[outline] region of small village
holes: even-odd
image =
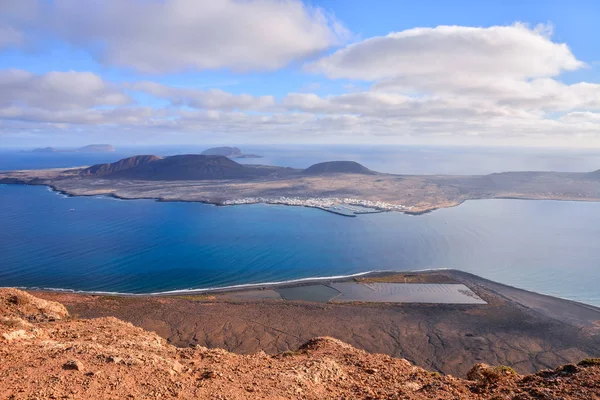
[[[291,197],[283,197],[266,198],[264,197],[248,197],[231,200],[226,200],[221,203],[224,205],[231,205],[254,204],[258,203],[310,207],[317,208],[340,215],[353,217],[360,214],[376,213],[386,211],[409,211],[413,208],[384,202],[352,198],[325,198],[315,197],[311,198]]]

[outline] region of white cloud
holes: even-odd
[[[583,112],[572,112],[565,115],[561,118],[562,121],[567,122],[584,124],[588,124],[592,127],[600,129],[600,113],[597,113],[585,111]]]
[[[43,126],[47,124],[55,125],[60,124],[65,128],[72,125],[109,125],[134,126],[150,126],[156,123],[159,118],[165,119],[167,112],[163,110],[157,110],[153,108],[147,107],[113,108],[109,109],[81,109],[59,110],[51,110],[39,108],[14,107],[8,107],[0,108],[0,118],[9,121],[19,121]]]
[[[39,16],[37,4],[36,0],[2,0],[0,3],[0,49],[11,46],[22,46],[25,41],[25,34],[23,30],[34,20]]]
[[[371,82],[371,91],[321,98],[314,95],[290,94],[283,103],[298,111],[333,114],[348,113],[361,117],[361,124],[368,120],[372,130],[381,134],[406,134],[424,137],[428,135],[453,137],[458,142],[466,136],[489,137],[507,140],[556,135],[571,136],[584,135],[597,143],[600,138],[600,122],[591,111],[600,110],[600,84],[582,82],[568,85],[556,79],[564,71],[575,70],[587,66],[574,56],[566,44],[556,43],[551,40],[551,28],[541,26],[531,29],[521,24],[510,26],[498,26],[483,28],[444,26],[433,28],[417,28],[369,39],[350,45],[305,66],[306,71],[323,74],[332,79],[347,79]]]
[[[330,78],[342,78],[373,81],[373,91],[402,93],[417,98],[427,96],[445,99],[449,102],[456,102],[459,97],[465,102],[490,108],[510,107],[525,110],[564,111],[581,108],[600,108],[600,85],[585,82],[569,85],[560,82],[552,78],[563,72],[585,67],[585,63],[578,61],[566,44],[552,42],[549,27],[541,26],[531,29],[521,23],[510,26],[495,26],[487,28],[479,28],[455,26],[441,26],[434,28],[417,28],[369,39],[350,45],[306,66],[307,70],[324,74]]]
[[[234,95],[219,89],[215,89],[203,90],[168,86],[152,82],[146,81],[128,85],[130,89],[146,92],[156,97],[167,99],[175,105],[183,105],[195,108],[199,108],[229,110],[262,110],[274,106],[276,99],[272,96],[253,96],[249,94],[244,94]]]
[[[431,80],[448,84],[458,78],[462,83],[471,80],[507,78],[514,79],[521,79],[554,76],[563,71],[581,68],[584,64],[576,59],[566,44],[553,43],[544,27],[530,29],[520,23],[512,26],[496,26],[485,28],[454,26],[439,26],[435,28],[417,28],[391,33],[387,36],[370,38],[358,43],[352,44],[306,66],[308,71],[323,74],[332,79],[343,78],[372,81],[387,79],[399,79],[407,85],[419,87],[421,82]]]
[[[113,85],[106,82],[97,75],[89,72],[49,72],[42,75],[38,75],[22,70],[0,70],[0,107],[27,107],[54,110],[80,108],[105,105],[123,105],[129,103],[130,99],[119,89]]]
[[[349,93],[320,96],[306,91],[308,85],[281,97],[230,93],[220,89],[203,89],[188,87],[174,87],[150,81],[133,82],[120,85],[112,84],[91,73],[77,72],[51,72],[41,76],[18,70],[0,71],[0,128],[13,132],[17,129],[47,131],[59,128],[63,131],[100,131],[114,127],[124,139],[127,132],[152,135],[172,133],[198,140],[206,135],[219,135],[247,142],[269,140],[275,142],[415,142],[464,144],[477,139],[485,143],[525,143],[533,140],[540,144],[564,143],[600,146],[600,84],[584,82],[566,84],[559,80],[559,73],[585,67],[564,44],[555,43],[543,28],[530,29],[522,25],[481,28],[455,27],[419,28],[370,39],[345,47],[307,66],[309,70],[322,73],[330,77],[366,81],[370,88],[365,89],[365,83],[350,81]],[[116,49],[125,53],[130,39],[141,33],[137,24],[131,25],[131,33],[117,20],[113,37],[108,39],[107,56]],[[164,43],[157,38],[157,48],[165,47],[165,64],[151,62],[156,71],[170,69],[170,53],[187,54],[191,44],[184,40],[178,49],[167,37]],[[125,89],[144,93],[169,102],[168,106],[142,107],[126,96]],[[105,11],[114,7],[160,7],[154,2],[110,1],[96,4]],[[82,38],[86,43],[102,29],[82,26]],[[260,8],[274,5],[274,0],[238,3]],[[230,61],[236,59],[246,68],[248,59],[234,53]],[[299,7],[299,2],[276,3],[282,7]],[[327,87],[340,88],[336,83],[319,85],[320,94]],[[142,44],[138,60],[147,60]],[[268,56],[260,69],[271,65]],[[219,2],[227,11],[231,2]],[[66,5],[68,0],[56,0],[56,4]],[[179,57],[173,65],[183,66]],[[208,52],[206,60],[212,59],[213,53]],[[303,13],[315,12],[302,7]]]
[[[115,140],[122,140],[129,135],[158,135],[166,133],[176,133],[189,136],[191,140],[207,136],[219,135],[232,140],[237,137],[245,142],[269,140],[280,142],[291,141],[313,142],[326,141],[362,142],[367,141],[395,142],[410,141],[436,143],[465,143],[470,140],[483,139],[489,143],[514,140],[519,141],[534,139],[546,144],[577,137],[600,144],[599,113],[573,111],[559,118],[552,118],[538,110],[528,110],[519,106],[475,101],[467,97],[409,96],[397,93],[373,92],[360,92],[322,97],[305,93],[292,93],[277,101],[267,95],[267,102],[261,103],[260,97],[234,95],[227,92],[174,88],[150,82],[127,85],[137,90],[143,90],[158,97],[170,99],[172,103],[166,108],[143,107],[137,105],[104,107],[98,108],[88,102],[86,106],[56,108],[51,100],[56,95],[51,91],[42,91],[48,98],[25,98],[25,104],[0,103],[0,120],[13,129],[19,126],[25,134],[31,129],[52,132],[60,127],[61,132],[96,131],[111,126],[120,132]]]
[[[0,25],[0,48],[7,47],[13,45],[19,45],[23,43],[23,36],[21,32],[9,26],[4,26]]]
[[[151,73],[227,68],[236,71],[261,70],[271,70],[280,68],[295,60],[304,58],[329,48],[343,41],[347,34],[346,29],[334,18],[321,9],[307,6],[301,0],[212,0],[208,1],[188,0],[105,0],[94,2],[75,0],[54,0],[46,9],[51,32],[73,43],[101,47],[100,55],[105,63]]]

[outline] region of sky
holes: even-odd
[[[600,147],[600,23],[600,2],[594,0],[546,1],[489,0],[483,1],[323,0],[319,1],[281,0],[0,0],[0,147],[85,145],[91,143],[110,143],[115,145],[156,144],[397,144],[420,145]]]

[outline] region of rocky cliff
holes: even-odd
[[[518,375],[509,367],[476,365],[465,379],[431,373],[404,360],[365,352],[332,338],[318,338],[311,340],[296,350],[270,356],[262,352],[252,355],[236,355],[223,350],[200,347],[176,348],[157,335],[111,317],[83,320],[70,316],[61,304],[39,299],[16,289],[0,289],[0,399],[52,398],[126,398],[239,399],[252,398],[275,399],[301,398],[306,399],[529,399],[600,399],[600,359],[583,360],[579,365],[569,365],[531,375]]]

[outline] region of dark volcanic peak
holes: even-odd
[[[254,169],[247,168],[223,156],[191,155],[176,155],[163,158],[156,156],[136,156],[113,163],[94,166],[84,170],[79,174],[91,176],[103,176],[109,178],[133,179],[142,180],[194,180],[217,179],[235,179],[252,177]]]
[[[131,171],[137,179],[176,180],[228,179],[245,178],[247,175],[243,166],[223,156],[197,155],[178,155],[167,157],[163,159]]]
[[[329,162],[324,162],[313,165],[303,171],[304,174],[314,175],[321,174],[349,173],[352,174],[362,174],[373,175],[376,173],[370,170],[362,165],[356,162],[352,161],[331,161]]]
[[[153,155],[139,155],[119,160],[119,161],[113,163],[99,164],[83,169],[80,173],[80,175],[87,176],[102,176],[114,174],[122,171],[127,170],[156,161],[161,159],[161,157]]]
[[[600,180],[600,169],[589,173],[588,176],[594,179]]]

